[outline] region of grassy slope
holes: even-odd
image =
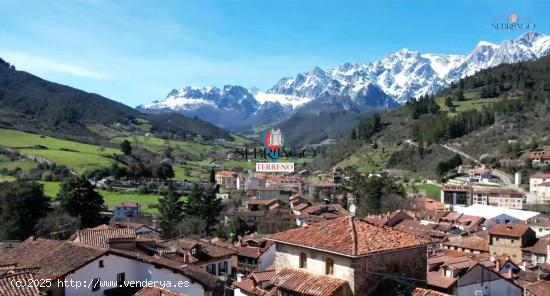
[[[427,197],[437,200],[440,200],[441,196],[441,187],[437,186],[438,185],[423,183],[418,183],[414,184],[414,186],[417,190],[421,190],[425,191]],[[412,186],[408,186],[405,188],[409,191],[413,189],[413,187]]]
[[[103,197],[105,202],[109,209],[114,209],[114,207],[124,202],[131,201],[140,203],[142,207],[142,211],[145,213],[157,213],[157,208],[151,208],[150,206],[157,203],[161,195],[151,194],[145,194],[129,193],[115,192],[103,190],[97,190]],[[41,182],[44,186],[44,191],[45,195],[51,198],[55,198],[60,189],[61,182]]]

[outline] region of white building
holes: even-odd
[[[213,295],[214,291],[219,288],[217,277],[206,272],[197,266],[182,264],[177,262],[126,250],[110,249],[87,245],[75,242],[37,239],[31,237],[15,248],[0,256],[0,269],[4,272],[13,272],[30,271],[37,278],[52,281],[51,287],[45,287],[40,290],[47,295],[55,296],[60,295],[74,296],[81,295],[104,295],[105,291],[122,291],[130,288],[129,286],[139,287],[155,282],[171,291],[179,292],[188,295]]]
[[[511,209],[502,207],[498,207],[486,205],[475,204],[467,207],[455,207],[454,210],[465,215],[468,215],[482,217],[488,220],[491,220],[495,223],[499,224],[510,223],[517,223],[521,221],[526,221],[540,215],[539,212]]]
[[[508,280],[498,273],[480,264],[477,264],[470,269],[462,276],[457,280],[457,284],[453,291],[453,295],[484,296],[499,296],[503,295],[510,296],[522,296],[522,288],[511,281]]]
[[[530,192],[535,194],[536,198],[536,203],[550,203],[550,173],[545,173],[539,172],[530,176]]]

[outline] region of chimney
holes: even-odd
[[[244,275],[240,273],[238,273],[236,277],[237,281],[238,282],[242,281],[242,278]]]

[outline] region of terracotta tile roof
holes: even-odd
[[[454,236],[448,237],[446,241],[442,244],[446,245],[464,248],[482,251],[487,253],[489,250],[489,245],[488,240],[474,235],[474,236],[465,237],[461,236]]]
[[[314,183],[310,183],[309,185],[310,187],[327,188],[332,188],[336,186],[336,184],[332,182],[320,181],[322,182]]]
[[[136,238],[135,230],[130,228],[110,228],[106,229],[91,229],[79,230],[72,241],[88,245],[100,247],[105,248],[109,248],[109,243],[114,240],[124,239],[131,240],[135,240]]]
[[[232,286],[235,288],[240,289],[240,290],[252,295],[257,296],[266,296],[270,294],[269,291],[264,290],[260,288],[256,287],[255,283],[253,279],[243,279],[242,281],[238,282],[233,282]]]
[[[450,296],[450,294],[447,294],[432,290],[428,289],[420,288],[416,287],[411,294],[411,296]]]
[[[17,269],[36,269],[35,278],[40,279],[56,279],[62,277],[71,272],[103,255],[107,254],[107,250],[102,248],[95,247],[67,241],[61,242],[44,239],[27,240],[7,253],[3,254],[0,258],[0,262],[12,261],[15,265]]]
[[[550,173],[548,173],[538,172],[530,176],[530,178],[541,178],[543,179],[550,178]]]
[[[297,205],[292,208],[294,210],[300,211],[305,209],[306,208],[310,206],[309,204],[305,203],[301,203]]]
[[[387,227],[379,227],[360,219],[354,218],[348,216],[314,224],[304,227],[289,230],[271,235],[270,239],[276,242],[291,244],[341,254],[347,256],[355,257],[374,253],[419,246],[424,245],[429,243],[429,241],[421,237],[400,231]]]
[[[144,288],[143,288],[133,295],[134,296],[185,296],[185,294],[174,292],[168,290],[155,287],[146,287]]]
[[[393,227],[395,229],[412,234],[426,238],[429,238],[433,236],[442,235],[442,234],[435,230],[436,224],[422,224],[418,221],[414,220],[403,220],[398,224]]]
[[[138,208],[139,206],[140,205],[136,202],[122,202],[120,207],[134,208]]]
[[[489,229],[488,233],[491,235],[498,235],[514,237],[520,237],[524,235],[530,228],[528,225],[514,224],[495,224]]]
[[[13,281],[19,281],[22,283],[31,283],[35,279],[32,275],[28,273],[21,274],[9,275],[0,278],[0,296],[40,296],[39,291],[36,285],[27,285],[23,284],[18,286],[14,285]]]
[[[178,252],[184,251],[185,252],[190,252],[193,247],[199,247],[199,251],[196,257],[201,261],[213,259],[229,257],[236,254],[236,251],[228,248],[211,243],[187,238],[175,238],[177,239],[166,240],[159,243],[160,246],[166,248],[170,248]],[[206,256],[201,256],[200,254],[204,254]]]
[[[428,272],[427,277],[427,281],[429,286],[432,286],[440,288],[447,289],[453,285],[456,281],[457,279],[455,278],[447,277],[441,274],[440,272],[436,271],[431,271],[433,272]]]
[[[529,295],[538,296],[550,296],[550,281],[546,280],[544,281],[540,281],[536,283],[527,285],[524,288],[525,290],[530,292],[531,294]]]
[[[254,279],[255,282],[258,283],[269,281],[271,281],[275,276],[275,270],[270,270],[266,271],[260,272],[255,272],[249,275],[250,278]]]
[[[279,201],[276,199],[270,199],[266,200],[262,199],[251,199],[246,201],[246,204],[251,205],[269,205],[277,203]]]
[[[215,178],[221,178],[234,177],[238,177],[238,174],[236,172],[230,171],[220,171],[215,174]]]
[[[522,249],[531,253],[547,255],[547,248],[549,244],[550,246],[550,235],[545,235],[547,236],[540,237],[537,241],[533,246]]]
[[[301,269],[285,268],[276,274],[272,281],[273,285],[280,289],[295,293],[304,296],[324,296],[341,295],[343,289],[350,289],[347,281],[330,276],[314,274]]]

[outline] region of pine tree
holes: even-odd
[[[179,194],[174,190],[170,188],[167,193],[160,198],[157,206],[159,211],[158,220],[159,218],[159,226],[161,230],[162,237],[166,239],[175,238],[178,234],[178,226],[182,221],[184,217],[184,207],[185,203],[181,199]]]
[[[74,177],[61,184],[61,188],[57,196],[57,200],[59,201],[62,208],[71,216],[80,218],[80,224],[83,228],[94,227],[104,222],[104,220],[99,213],[105,209],[103,197],[99,193],[94,190],[94,186],[83,175],[79,177]]]
[[[49,198],[45,197],[43,193],[42,185],[35,182],[16,181],[14,182],[0,183],[0,240],[9,239],[16,239],[23,240],[30,236],[35,234],[36,226],[37,222],[40,218],[45,217],[51,208]]]
[[[216,183],[215,174],[215,170],[212,168],[210,172],[210,176],[209,179],[210,183],[214,184]]]
[[[219,223],[219,215],[222,209],[221,199],[217,197],[216,193],[218,193],[219,186],[217,185],[210,184],[205,186],[194,185],[185,205],[185,213],[189,216],[193,216],[205,221],[205,232],[210,235],[214,226]]]
[[[357,135],[356,130],[357,129],[353,128],[351,134],[351,136],[350,136],[352,140],[356,140],[357,139]]]
[[[131,143],[127,140],[126,139],[121,142],[120,147],[121,151],[126,155],[130,155],[132,151],[132,147]]]

